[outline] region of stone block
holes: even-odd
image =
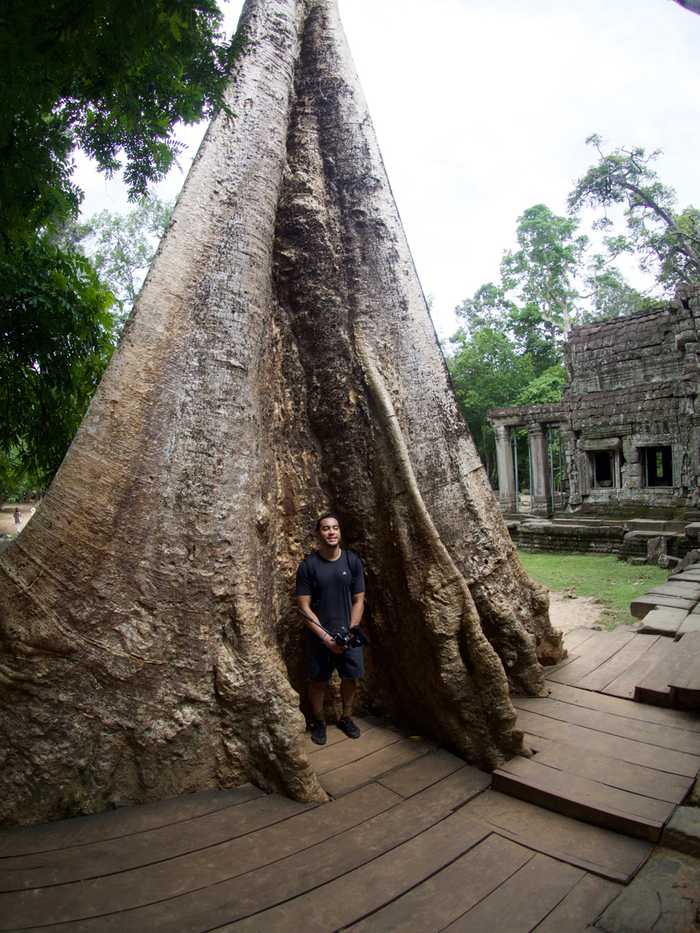
[[[687,806],[679,806],[675,810],[663,832],[662,845],[700,858],[700,808]]]
[[[640,633],[670,636],[675,636],[683,622],[689,616],[685,609],[659,608],[651,611],[644,617],[643,624],[639,629]],[[698,620],[700,623],[700,616]]]
[[[660,846],[633,880],[610,905],[596,922],[594,929],[610,933],[648,933],[652,930],[656,933],[678,933],[697,929],[696,920],[700,906],[700,861],[681,852]]]
[[[690,538],[696,539],[700,537],[700,522],[694,522],[685,526],[685,534]]]
[[[689,613],[694,607],[697,601],[688,599],[660,594],[656,595],[647,594],[632,601],[630,605],[630,614],[636,618],[643,619],[652,610],[663,607],[682,609]]]

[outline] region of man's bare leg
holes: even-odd
[[[353,703],[356,690],[356,681],[353,679],[341,679],[341,694],[343,709],[343,716],[352,717]]]
[[[308,693],[313,716],[316,721],[324,721],[324,705],[327,683],[311,681],[308,688]]]

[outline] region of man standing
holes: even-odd
[[[351,738],[359,738],[360,730],[351,717],[357,678],[364,674],[363,647],[343,647],[336,642],[334,636],[341,631],[347,631],[351,637],[360,624],[364,608],[364,578],[362,562],[355,552],[340,547],[341,534],[338,517],[333,513],[326,513],[315,523],[320,546],[299,564],[296,582],[296,597],[306,625],[306,652],[309,675],[309,698],[314,719],[311,723],[311,740],[322,746],[327,741],[323,709],[326,689],[333,670],[337,668],[341,679],[341,691],[343,714],[337,726]]]

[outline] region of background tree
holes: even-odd
[[[492,482],[496,481],[495,440],[487,418],[488,410],[512,405],[552,403],[560,400],[566,381],[561,348],[568,328],[573,324],[631,313],[647,306],[646,298],[626,283],[620,271],[613,264],[613,257],[592,252],[588,237],[579,233],[579,219],[557,215],[540,203],[524,211],[517,221],[516,238],[519,249],[504,251],[499,282],[485,284],[455,310],[463,325],[447,346],[448,364],[460,404]]]
[[[162,178],[179,152],[173,129],[179,121],[194,122],[213,114],[223,101],[223,90],[234,49],[220,32],[221,14],[214,0],[87,0],[78,4],[6,0],[0,12],[0,59],[3,63],[3,81],[0,90],[0,332],[1,342],[0,396],[10,407],[0,410],[0,460],[6,463],[5,477],[33,475],[41,485],[58,465],[84,412],[109,354],[110,317],[106,312],[107,288],[100,286],[90,262],[64,233],[73,222],[83,195],[72,180],[74,151],[81,148],[107,175],[122,168],[133,197],[143,196],[149,183]],[[132,294],[117,272],[117,250],[97,256],[117,300],[126,307]],[[106,218],[94,232],[107,241]]]
[[[652,163],[661,155],[658,150],[647,154],[642,147],[620,148],[605,153],[600,135],[593,135],[586,141],[597,150],[599,159],[577,182],[568,199],[570,211],[575,212],[587,207],[603,211],[594,225],[607,232],[606,243],[609,255],[614,258],[623,254],[633,255],[643,271],[651,273],[663,293],[670,296],[679,284],[700,280],[700,211],[691,206],[679,211],[675,191],[660,181]],[[613,234],[614,222],[607,214],[607,209],[622,207],[626,232]]]
[[[114,297],[115,335],[118,336],[132,308],[154,256],[160,239],[172,215],[173,203],[163,201],[152,194],[138,200],[133,208],[125,213],[120,213],[103,210],[77,227],[78,246],[88,254],[101,280],[110,290]]]
[[[0,251],[0,463],[4,480],[0,495],[12,495],[31,486],[43,490],[59,465],[80,423],[113,350],[112,336],[111,293],[100,281],[91,263],[78,253],[63,251],[45,236],[16,245],[11,258]]]
[[[519,250],[505,252],[501,264],[502,287],[506,293],[514,293],[519,307],[537,315],[550,326],[552,335],[560,333],[566,337],[571,325],[575,304],[579,296],[575,282],[588,242],[587,236],[577,234],[578,222],[575,218],[558,216],[544,205],[538,204],[526,210],[518,219],[516,234]]]

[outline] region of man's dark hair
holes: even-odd
[[[332,518],[336,520],[340,525],[340,519],[337,513],[331,511],[323,514],[319,517],[316,523],[315,528],[317,533],[320,529],[321,522],[327,519]]]

